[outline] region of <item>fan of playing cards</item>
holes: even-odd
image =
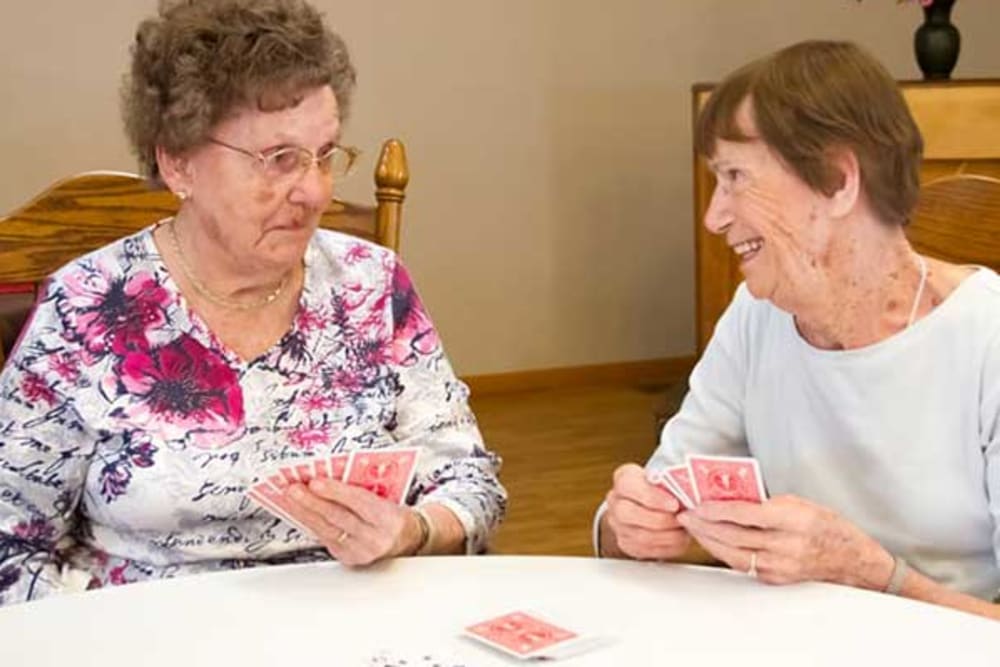
[[[652,483],[665,487],[685,508],[690,509],[705,501],[729,501],[736,500],[760,503],[767,499],[758,463],[755,458],[699,455],[687,455],[685,464],[647,470],[647,479]]]
[[[419,448],[390,448],[375,450],[362,450],[297,462],[280,468],[252,486],[247,494],[253,501],[277,516],[310,535],[310,531],[293,519],[283,492],[292,484],[308,484],[315,479],[333,479],[364,488],[399,505],[404,503],[414,476]]]

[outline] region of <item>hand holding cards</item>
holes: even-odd
[[[363,488],[396,504],[404,503],[415,473],[420,448],[389,448],[374,450],[362,450],[304,461],[284,466],[252,486],[247,495],[255,502],[280,518],[309,534],[308,530],[293,518],[294,512],[284,493],[291,484],[307,485],[315,479],[332,479]]]
[[[695,455],[687,455],[685,464],[647,471],[647,478],[650,482],[664,487],[688,510],[706,501],[728,501],[735,500],[760,503],[767,499],[758,462],[753,457],[738,457]]]

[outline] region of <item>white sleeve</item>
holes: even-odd
[[[993,539],[994,557],[1000,566],[1000,336],[999,334],[988,348],[982,374],[980,416],[981,436],[985,460],[986,488],[991,516],[993,521]],[[1000,590],[995,595],[1000,599]]]
[[[748,320],[754,299],[742,283],[733,300],[720,319],[705,351],[690,375],[688,391],[679,410],[665,425],[661,433],[659,445],[646,465],[660,466],[683,463],[686,453],[721,455],[748,455],[744,415],[750,345]]]

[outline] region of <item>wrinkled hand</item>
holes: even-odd
[[[613,486],[606,496],[607,509],[604,519],[614,534],[617,545],[624,554],[634,559],[657,560],[675,558],[684,554],[690,545],[690,538],[687,532],[677,521],[676,514],[680,509],[680,504],[668,491],[649,482],[642,467],[630,462],[614,470]]]
[[[416,519],[412,510],[384,499],[365,489],[343,483],[336,480],[313,480],[309,486],[291,485],[286,494],[293,509],[293,517],[311,531],[332,556],[345,565],[354,566],[368,565],[386,558],[402,555],[414,548],[419,537],[419,526],[413,526]]]
[[[744,502],[707,502],[678,516],[678,520],[705,549],[735,570],[749,571],[753,552],[757,554],[755,564],[758,578],[769,583],[780,584],[804,581],[826,581],[879,590],[883,589],[892,573],[893,557],[877,542],[841,516],[831,510],[796,496],[783,495],[760,504]]]

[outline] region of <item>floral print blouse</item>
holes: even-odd
[[[297,459],[403,444],[423,447],[407,503],[438,502],[452,510],[466,529],[468,552],[480,552],[505,511],[506,495],[496,476],[500,460],[486,449],[467,403],[468,389],[454,376],[434,329],[398,257],[384,248],[338,233],[318,230],[305,254],[306,278],[294,323],[280,341],[260,357],[246,362],[225,347],[187,305],[157,252],[151,227],[67,265],[49,279],[20,343],[0,376],[0,604],[37,598],[48,594],[203,571],[331,558],[315,541],[246,499],[245,490],[270,472]]]

